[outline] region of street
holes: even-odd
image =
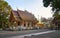
[[[47,30],[43,29],[45,30],[34,30],[24,31],[18,32],[20,31],[14,32],[9,32],[1,33],[0,31],[0,38],[60,38],[59,34],[60,36],[60,29],[59,31],[57,30]]]
[[[28,34],[41,32],[48,31],[48,29],[42,29],[38,30],[32,30],[20,31],[0,31],[0,38],[4,38],[8,37],[17,36]]]
[[[29,37],[27,38],[60,38],[60,31],[57,31],[53,32],[45,34],[38,35]]]

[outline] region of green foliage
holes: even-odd
[[[59,15],[60,11],[60,0],[43,0],[43,4],[45,8],[46,7],[51,6],[52,7],[52,11],[55,13],[53,15],[54,19],[52,20],[52,24],[53,22],[56,26],[57,24],[60,29],[60,13]]]
[[[60,11],[60,0],[43,0],[43,5],[46,7],[51,6],[52,8],[52,12],[53,10],[55,14],[56,11]]]
[[[10,5],[7,5],[9,4],[5,1],[4,0],[0,0],[0,28],[5,27],[7,25],[8,25],[9,20],[7,19],[9,19],[9,15],[11,11],[11,9]]]
[[[43,5],[46,7],[48,7],[53,0],[43,0]]]

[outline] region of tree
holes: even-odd
[[[54,19],[52,20],[52,24],[53,23],[59,27],[60,28],[59,24],[60,26],[60,0],[43,0],[43,3],[44,7],[48,7],[48,6],[52,7],[52,10],[54,14],[53,15]]]
[[[52,11],[55,13],[58,11],[60,11],[60,0],[43,0],[43,5],[46,7],[51,6],[52,7]]]
[[[53,18],[52,23],[56,25],[57,27],[58,25],[57,29],[60,29],[60,14],[56,13],[52,16],[54,16],[54,20]]]
[[[8,26],[8,22],[10,11],[11,13],[11,8],[9,4],[5,1],[4,0],[0,0],[0,28],[5,27],[7,24]]]
[[[45,17],[41,17],[41,22],[47,22],[47,19]]]

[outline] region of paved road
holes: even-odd
[[[19,36],[15,36],[9,37],[7,38],[41,38],[40,35],[51,33],[54,33],[56,31],[54,30],[50,31],[41,32],[35,33],[27,34]],[[43,36],[42,35],[42,37],[43,37]]]
[[[56,31],[54,32],[44,34],[36,35],[35,35],[28,37],[28,36],[24,38],[60,38],[60,31]]]
[[[18,36],[28,34],[41,32],[48,31],[48,29],[42,29],[40,30],[33,30],[21,31],[12,31],[14,32],[10,31],[0,31],[0,38],[5,38],[14,36]]]
[[[45,30],[32,30],[26,31],[22,31],[18,32],[20,31],[14,32],[5,32],[5,34],[3,30],[3,32],[0,32],[0,38],[60,38],[60,29],[59,31],[57,30],[58,31],[52,30],[47,30],[43,29]]]

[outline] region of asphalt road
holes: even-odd
[[[0,32],[0,38],[22,38],[21,36],[21,35],[24,36],[23,38],[56,38],[60,38],[60,30],[58,31],[59,30],[55,31],[51,30],[47,30],[43,29],[45,30],[36,30],[24,31],[13,32],[9,33],[11,32],[7,32],[3,33],[5,32]],[[48,31],[48,32],[47,33],[47,31]],[[26,35],[27,36],[25,36],[25,35]]]
[[[31,37],[26,36],[25,38],[60,38],[60,30],[58,31],[57,31],[49,33],[37,35],[29,36]]]
[[[48,31],[48,29],[42,29],[40,30],[33,30],[21,31],[12,31],[14,32],[10,31],[0,31],[0,38],[5,38],[14,36],[18,36],[28,34],[41,32]]]

